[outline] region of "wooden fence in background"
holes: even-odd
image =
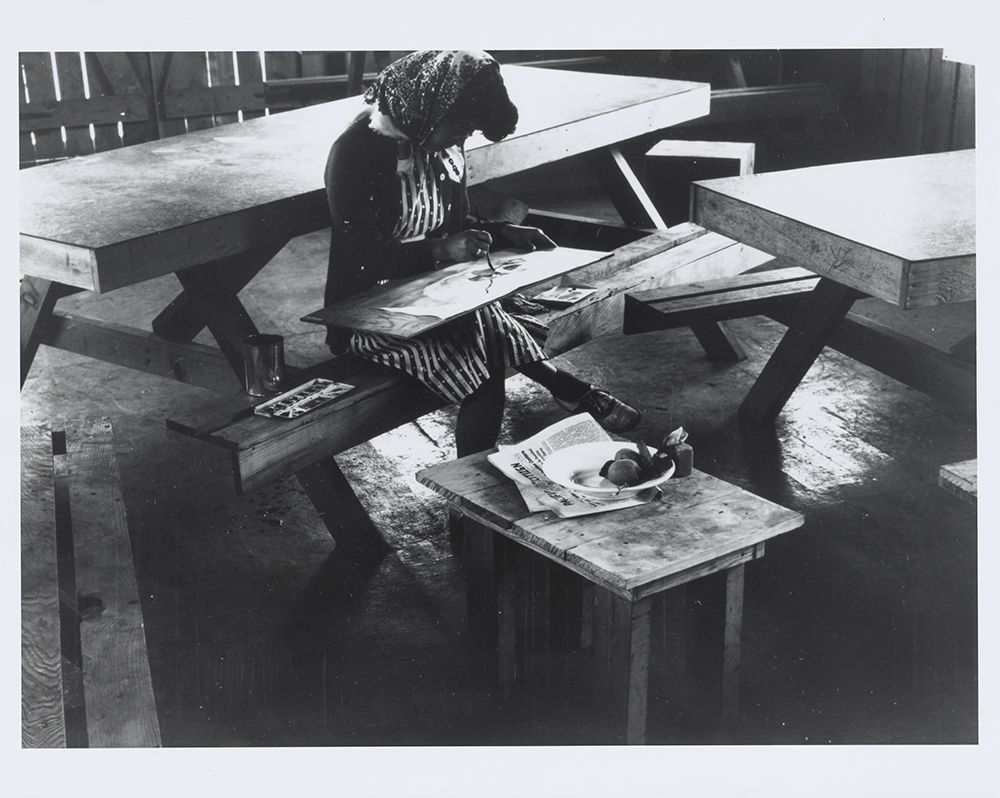
[[[20,119],[20,162],[23,166],[100,151],[347,96],[361,91],[364,81],[401,52],[326,51],[292,52],[217,51],[211,52],[24,52],[19,58]],[[498,51],[500,61],[643,74],[652,69],[689,69],[692,73],[663,75],[709,81],[719,90],[719,109],[734,107],[741,118],[754,114],[753,104],[780,101],[756,87],[815,83],[819,92],[826,86],[837,89],[840,109],[855,135],[869,138],[877,155],[900,155],[975,147],[974,66],[944,60],[941,49],[882,49],[876,50],[722,51]],[[763,107],[755,113],[765,119],[769,114]]]
[[[96,152],[255,117],[302,105],[301,92],[314,77],[322,80],[322,99],[334,99],[359,91],[364,75],[376,66],[376,54],[360,52],[282,52],[221,51],[215,52],[27,52],[19,54],[20,132],[20,163],[26,165]]]

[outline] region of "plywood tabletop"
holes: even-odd
[[[697,182],[698,189],[723,195],[913,262],[975,254],[975,149],[951,152],[834,164]]]
[[[323,179],[326,158],[332,141],[365,106],[355,97],[24,170],[19,175],[22,272],[55,278],[66,248],[91,254],[98,270],[103,260],[156,258],[158,249],[171,248],[172,262],[145,267],[146,272],[168,273],[171,263],[180,268],[260,244],[261,237],[291,237],[328,225]],[[521,114],[517,132],[497,145],[477,136],[467,142],[470,184],[607,145],[707,113],[710,95],[708,84],[507,66],[502,69],[512,97]],[[107,276],[101,288],[115,287],[110,282],[129,281],[129,275]],[[136,280],[152,276],[140,270]]]
[[[513,484],[490,466],[483,453],[421,471],[416,478],[474,516],[484,519],[499,532],[557,561],[615,593],[634,599],[648,587],[709,563],[718,562],[801,526],[804,516],[695,469],[690,477],[667,480],[660,498],[645,505],[564,520],[551,512],[529,514]]]

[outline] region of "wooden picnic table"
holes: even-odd
[[[20,172],[21,354],[22,386],[40,341],[111,362],[225,392],[238,390],[242,370],[241,341],[258,330],[237,294],[294,237],[326,227],[330,223],[322,180],[325,161],[332,141],[364,105],[355,97],[28,169]],[[501,70],[521,117],[516,133],[496,144],[477,136],[467,142],[469,185],[586,152],[627,224],[665,228],[617,147],[620,142],[708,114],[710,86],[701,83],[505,66]],[[174,273],[184,291],[151,322],[153,332],[55,312],[57,298],[81,289],[100,293]],[[294,462],[311,496],[329,495],[357,502],[331,455],[318,462]],[[219,350],[192,342],[206,325],[215,338]],[[329,524],[336,513],[320,511]],[[304,296],[304,312],[315,304]]]
[[[775,418],[823,348],[830,344],[891,376],[932,393],[947,393],[975,406],[974,332],[946,354],[874,324],[845,319],[856,299],[871,296],[906,310],[975,300],[975,150],[958,151],[819,166],[740,177],[698,181],[693,188],[694,222],[816,273],[821,279],[788,319],[789,328],[742,403],[741,415],[765,423]]]

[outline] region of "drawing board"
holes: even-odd
[[[395,280],[347,298],[302,317],[303,321],[406,338],[412,337],[528,287],[551,279],[608,256],[605,252],[559,247],[554,249],[533,251],[501,250],[491,253],[492,269],[485,258],[453,265],[403,280]]]

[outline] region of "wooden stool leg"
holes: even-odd
[[[633,602],[603,589],[598,589],[595,595],[594,614],[594,629],[595,695],[608,702],[611,711],[624,731],[624,741],[628,744],[643,744],[645,740],[648,693],[651,620],[651,597]]]
[[[739,716],[739,692],[741,672],[741,640],[744,582],[744,565],[740,564],[726,570],[726,600],[724,624],[722,673],[722,705],[721,718],[723,730],[731,730],[736,727]]]
[[[498,593],[499,559],[502,555],[498,535],[491,530],[463,516],[464,538],[464,553],[466,573],[467,621],[471,653],[474,667],[482,673],[491,685],[498,681],[500,672],[498,611],[499,607]]]
[[[741,653],[741,634],[744,576],[744,564],[738,564],[724,571],[709,575],[688,585],[688,599],[690,611],[688,622],[687,674],[695,681],[696,700],[694,705],[710,708],[707,724],[728,732],[735,728],[739,715],[739,696]]]

